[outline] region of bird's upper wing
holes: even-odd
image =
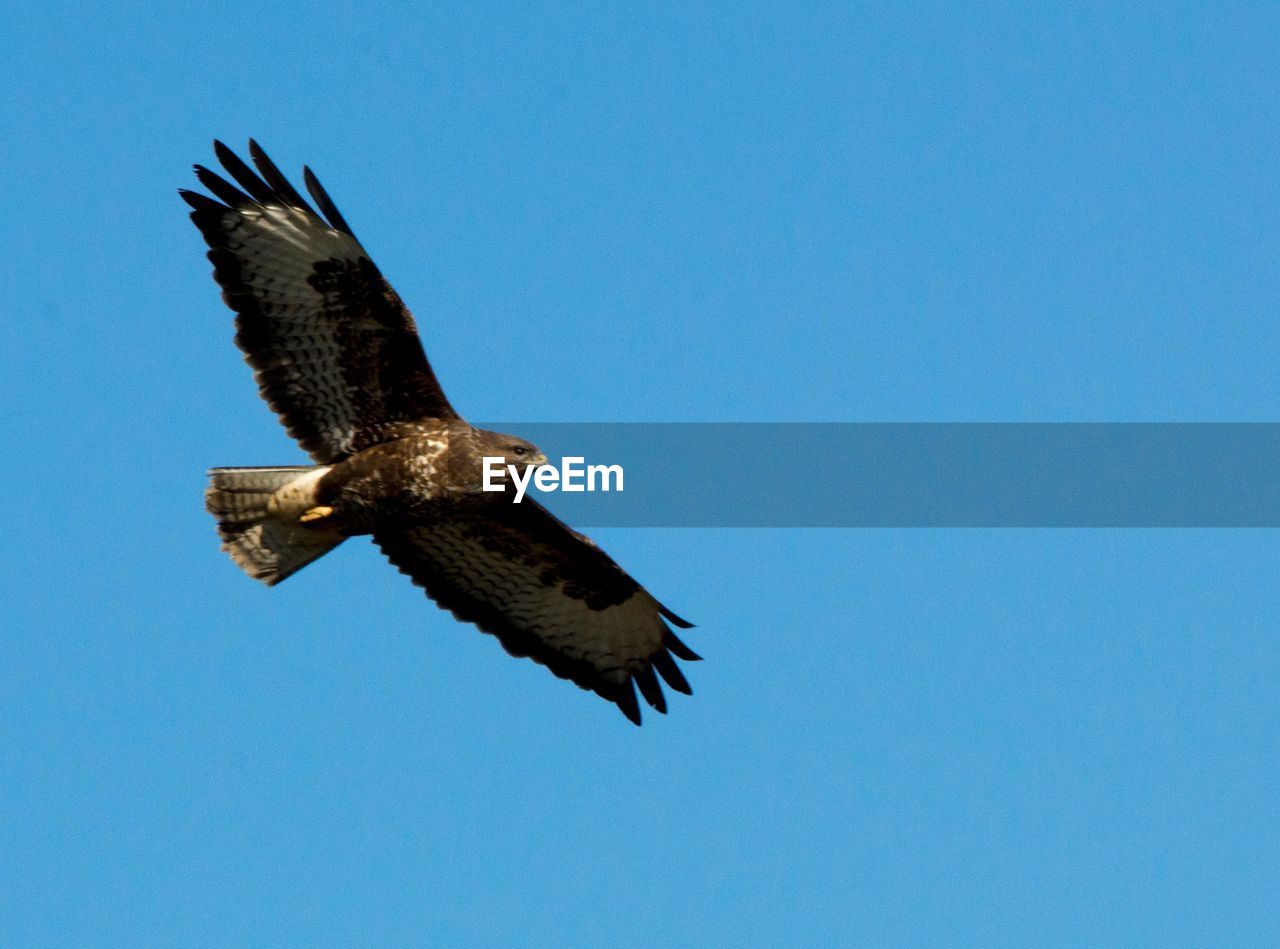
[[[563,524],[538,503],[527,498],[521,504],[493,503],[462,507],[456,515],[432,523],[375,532],[374,539],[391,561],[441,606],[498,638],[508,652],[544,664],[554,673],[617,704],[631,721],[641,723],[633,681],[649,704],[662,713],[667,706],[655,672],[674,690],[690,695],[690,688],[671,654],[688,661],[700,658],[678,639],[663,618],[682,628],[691,626],[664,607],[589,539]]]
[[[321,213],[315,211],[252,140],[249,148],[256,172],[221,143],[214,143],[217,156],[235,184],[198,165],[197,178],[218,200],[188,190],[179,192],[194,210],[191,216],[210,248],[209,255],[225,301],[238,315],[236,341],[254,370],[262,395],[292,435],[317,462],[330,463],[385,439],[396,424],[426,418],[457,419],[428,363],[411,314],[380,273],[311,171],[304,168],[305,184]]]

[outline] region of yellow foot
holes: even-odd
[[[307,523],[312,522],[326,518],[333,514],[333,508],[329,506],[318,506],[310,509],[301,515],[299,519],[300,523]]]

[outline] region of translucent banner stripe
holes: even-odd
[[[1280,423],[502,423],[484,426],[529,438],[559,467],[566,456],[583,459],[582,465],[620,465],[624,473],[623,491],[542,492],[532,485],[529,492],[574,526],[839,527],[1280,527]]]

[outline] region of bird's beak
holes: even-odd
[[[546,454],[542,452],[539,452],[531,459],[530,464],[534,466],[539,466],[547,463],[548,461]]]

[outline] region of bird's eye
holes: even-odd
[[[512,452],[517,456],[523,456],[527,454],[529,450],[522,446],[517,445],[512,447]]]

